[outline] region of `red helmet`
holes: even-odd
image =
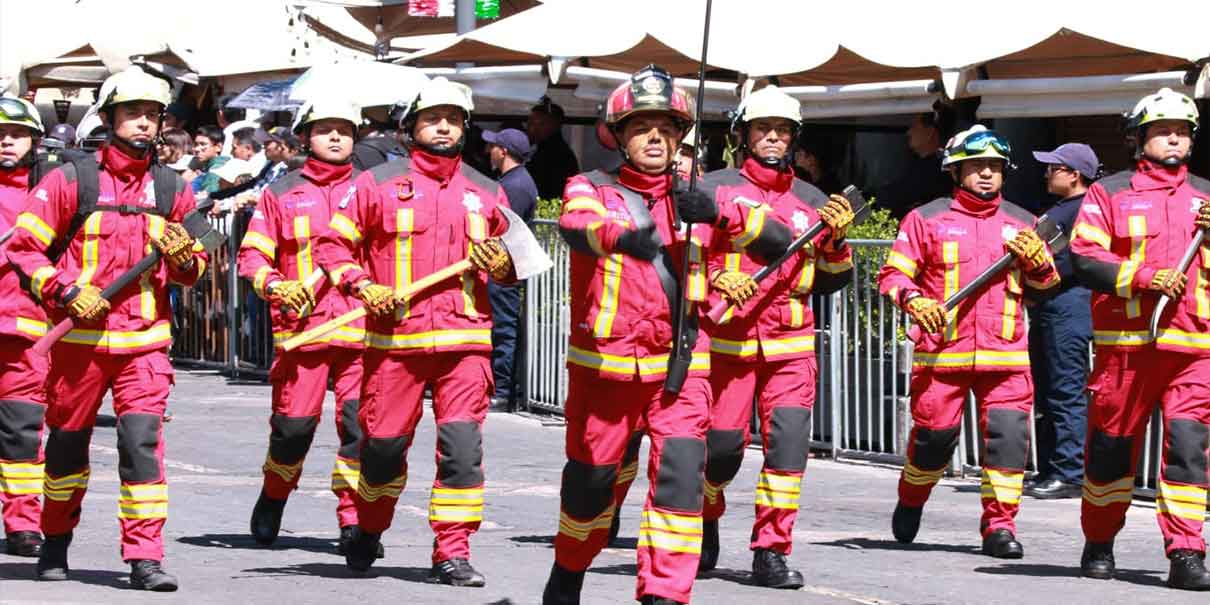
[[[650,65],[635,73],[629,81],[618,86],[609,96],[606,103],[605,123],[612,127],[616,127],[627,118],[637,113],[654,112],[666,114],[681,123],[682,128],[687,128],[694,122],[694,105],[690,96],[682,89],[674,85],[672,77],[664,69],[654,65]]]

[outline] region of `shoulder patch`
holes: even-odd
[[[1111,196],[1129,188],[1131,178],[1135,171],[1131,170],[1125,170],[1105,177],[1095,182],[1097,183]]]
[[[304,181],[304,177],[301,176],[301,168],[290,171],[269,186],[269,190],[277,197],[281,197]]]
[[[913,211],[919,213],[922,219],[929,219],[949,211],[954,201],[951,197],[942,197],[917,208]]]
[[[1036,216],[1023,208],[1014,203],[1007,200],[1003,200],[1000,206],[999,211],[1027,225],[1033,225],[1036,220]]]
[[[495,192],[499,186],[498,182],[485,175],[464,162],[462,162],[460,168],[460,173],[478,187],[488,192]]]
[[[795,177],[792,183],[791,190],[796,197],[816,209],[822,208],[828,201],[828,196],[821,190],[812,184]]]
[[[410,169],[410,158],[405,157],[401,157],[374,167],[370,171],[375,183],[381,183],[389,179],[394,176],[399,175]]]

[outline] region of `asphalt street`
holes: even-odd
[[[394,525],[383,537],[386,553],[366,578],[350,574],[335,551],[336,523],[328,476],[337,443],[330,404],[309,456],[302,483],[288,505],[280,541],[272,548],[257,547],[248,534],[248,517],[259,490],[268,431],[269,387],[258,383],[232,383],[214,373],[181,371],[170,405],[176,419],[165,426],[171,514],[166,529],[166,568],[180,577],[181,591],[170,594],[135,593],[127,588],[128,567],[118,557],[116,438],[112,426],[99,427],[94,434],[90,488],[70,553],[73,581],[51,584],[34,582],[34,561],[0,555],[0,602],[24,602],[352,603],[403,602],[422,604],[537,604],[553,555],[564,432],[557,422],[510,414],[490,414],[485,430],[487,484],[485,522],[472,541],[474,565],[487,576],[486,588],[457,588],[427,584],[432,536],[426,520],[429,483],[434,471],[434,428],[428,411],[411,449],[409,483],[398,505]],[[731,509],[722,522],[723,549],[718,571],[696,581],[694,603],[841,604],[1012,603],[1206,603],[1207,596],[1164,588],[1167,566],[1151,504],[1133,506],[1117,545],[1118,581],[1099,581],[1077,578],[1081,546],[1078,500],[1048,501],[1024,500],[1017,525],[1027,556],[1021,561],[994,560],[978,553],[979,486],[976,479],[945,479],[933,492],[916,545],[900,546],[890,537],[889,520],[894,503],[898,468],[813,458],[808,468],[791,562],[804,572],[808,584],[800,591],[772,591],[747,584],[751,556],[747,548],[760,451],[749,449],[743,468],[727,493]],[[623,511],[623,547],[607,549],[596,560],[585,582],[584,603],[624,603],[633,600],[637,522],[646,486],[641,474]]]

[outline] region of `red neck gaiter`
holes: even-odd
[[[646,200],[653,200],[667,197],[671,189],[672,183],[672,176],[669,172],[654,175],[641,172],[627,164],[622,166],[618,179],[620,184],[642,195]]]
[[[1002,195],[998,193],[995,198],[989,200],[985,200],[965,189],[960,187],[955,187],[954,192],[954,198],[960,207],[969,214],[980,217],[986,217],[995,214],[1002,200]]]
[[[28,189],[28,181],[30,170],[28,166],[17,166],[10,170],[0,170],[0,187],[9,188],[18,188],[23,191]]]
[[[414,146],[410,156],[411,168],[439,182],[448,182],[460,166],[461,161],[460,156],[447,157],[434,154]]]
[[[1176,189],[1187,180],[1188,168],[1185,163],[1173,169],[1147,159],[1139,159],[1137,166],[1137,172],[1132,180],[1135,187],[1146,189]]]
[[[302,169],[302,175],[316,184],[322,186],[326,186],[347,180],[352,172],[352,164],[348,162],[341,164],[334,164],[309,156]]]
[[[750,157],[745,159],[740,172],[762,190],[783,193],[791,188],[794,176],[792,171],[788,169],[783,171],[765,165]]]
[[[136,158],[128,155],[115,144],[105,144],[99,151],[101,163],[107,172],[117,179],[124,182],[140,181],[149,169],[151,161],[151,154],[147,153],[144,158]]]

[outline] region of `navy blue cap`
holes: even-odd
[[[1090,146],[1080,143],[1066,143],[1050,152],[1033,152],[1034,158],[1042,163],[1063,165],[1075,170],[1090,181],[1096,179],[1100,168],[1100,163],[1095,153]]]
[[[522,131],[515,129],[503,129],[497,132],[487,131],[482,132],[482,138],[486,143],[500,146],[516,157],[524,161],[528,159],[530,154],[531,148],[528,136]]]

